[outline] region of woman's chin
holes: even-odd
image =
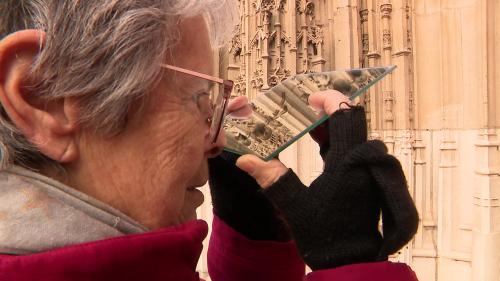
[[[186,190],[184,204],[183,208],[181,212],[181,220],[180,218],[181,223],[197,219],[197,216],[196,209],[202,205],[204,201],[204,196],[203,192],[196,188],[189,188]]]
[[[200,164],[196,171],[192,174],[190,178],[186,183],[189,188],[194,187],[196,188],[204,186],[208,181],[209,176],[208,167],[208,162],[206,158],[200,163]]]
[[[204,200],[204,195],[202,191],[196,188],[189,188],[186,190],[186,194],[185,203],[186,207],[193,207],[194,210],[203,204]]]

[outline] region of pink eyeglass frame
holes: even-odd
[[[222,95],[217,96],[215,103],[213,104],[214,108],[214,112],[212,116],[210,116],[208,120],[211,122],[210,129],[209,137],[211,138],[212,144],[216,142],[221,130],[223,122],[227,112],[227,106],[234,84],[233,80],[228,80],[194,71],[167,64],[160,64],[161,67],[193,76],[214,82],[218,83],[222,85],[224,90]]]

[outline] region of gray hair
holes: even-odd
[[[84,0],[0,0],[0,38],[21,29],[38,29],[46,32],[46,40],[33,64],[31,74],[26,80],[33,86],[29,89],[48,101],[68,97],[76,97],[81,105],[81,124],[94,128],[96,132],[108,134],[117,133],[125,124],[126,116],[131,104],[143,97],[160,78],[162,71],[158,65],[179,39],[178,23],[183,19],[202,14],[206,20],[213,48],[221,47],[232,36],[239,18],[235,0]],[[0,106],[0,147],[1,151],[0,170],[12,163],[34,169],[50,164],[58,164],[40,153],[35,146],[25,139],[8,117],[4,108]]]

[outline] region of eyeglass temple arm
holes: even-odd
[[[166,64],[160,64],[160,66],[165,68],[180,72],[208,80],[222,84],[224,84],[224,80],[220,78],[212,76],[182,68]]]

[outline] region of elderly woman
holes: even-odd
[[[205,222],[196,219],[196,208],[202,204],[204,195],[197,189],[210,179],[215,215],[208,255],[211,278],[215,281],[242,280],[303,280],[305,261],[314,271],[307,280],[342,280],[378,276],[387,280],[415,280],[408,266],[387,262],[387,256],[402,247],[414,235],[417,215],[407,191],[399,163],[387,154],[381,142],[367,142],[363,108],[355,107],[337,110],[344,98],[338,91],[312,95],[311,103],[332,116],[318,139],[325,159],[325,173],[306,190],[295,175],[277,160],[265,162],[250,156],[241,157],[234,166],[235,156],[220,153],[225,141],[220,129],[226,106],[234,116],[247,114],[246,100],[240,97],[227,105],[225,99],[230,94],[231,82],[207,75],[214,70],[212,52],[228,38],[238,18],[233,0],[116,0],[94,1],[58,0],[3,0],[0,4],[0,138],[1,163],[0,180],[0,280],[200,280],[195,270],[208,229]],[[377,230],[380,208],[384,213],[384,239]]]

